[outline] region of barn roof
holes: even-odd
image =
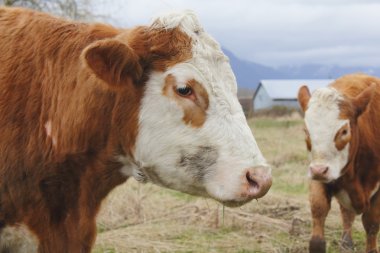
[[[267,79],[269,80],[261,80],[259,86],[256,91],[257,92],[261,86],[265,89],[270,97],[275,100],[292,100],[297,99],[298,89],[303,85],[307,85],[311,93],[316,89],[321,87],[325,87],[334,81],[333,79],[300,79],[278,80],[273,80]],[[254,96],[255,98],[256,92]]]

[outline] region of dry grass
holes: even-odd
[[[212,200],[194,197],[169,190],[160,188],[150,184],[140,185],[132,179],[125,184],[115,189],[105,202],[98,219],[98,235],[94,252],[98,253],[103,252],[111,253],[116,252],[232,252],[240,253],[257,252],[306,252],[310,233],[310,215],[307,198],[307,183],[306,175],[307,155],[305,146],[303,142],[302,121],[297,117],[280,119],[260,118],[249,122],[252,128],[257,141],[267,159],[273,166],[274,183],[272,189],[265,198],[235,209],[225,208],[220,204]],[[328,218],[326,231],[328,244],[328,252],[339,252],[339,240],[341,232],[340,218],[337,205],[335,202]],[[356,240],[356,252],[363,252],[364,234],[358,218],[354,225],[355,229],[354,236]]]

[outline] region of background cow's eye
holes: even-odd
[[[347,129],[344,129],[342,132],[342,134],[343,136],[347,134],[348,133]]]
[[[178,87],[176,88],[176,92],[181,96],[190,96],[193,92],[191,87],[187,86],[182,86],[184,87]]]

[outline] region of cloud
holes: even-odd
[[[180,0],[133,0],[113,0],[107,2],[107,8],[102,7],[100,11],[112,17],[112,22],[119,26],[130,26],[149,23],[152,17],[164,12],[175,9],[191,9],[195,10],[206,30],[214,36],[221,44],[235,53],[240,57],[249,60],[272,66],[288,64],[296,65],[310,63],[336,64],[346,66],[358,65],[369,66],[380,65],[380,55],[380,34],[377,29],[380,22],[380,2],[376,0],[233,0],[194,0],[190,1]]]

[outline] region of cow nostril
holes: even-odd
[[[268,191],[271,187],[272,181],[269,168],[261,166],[253,168],[251,168],[247,169],[246,174],[245,172],[244,187],[242,194],[247,197],[252,198],[260,198],[264,196]]]
[[[259,188],[259,185],[257,181],[253,179],[252,178],[249,171],[246,173],[246,178],[251,188],[252,187],[256,189]]]
[[[319,165],[314,165],[310,166],[309,170],[309,174],[310,178],[316,180],[325,181],[329,179],[330,175],[330,170],[329,172],[330,167],[326,165],[321,165],[317,164]]]

